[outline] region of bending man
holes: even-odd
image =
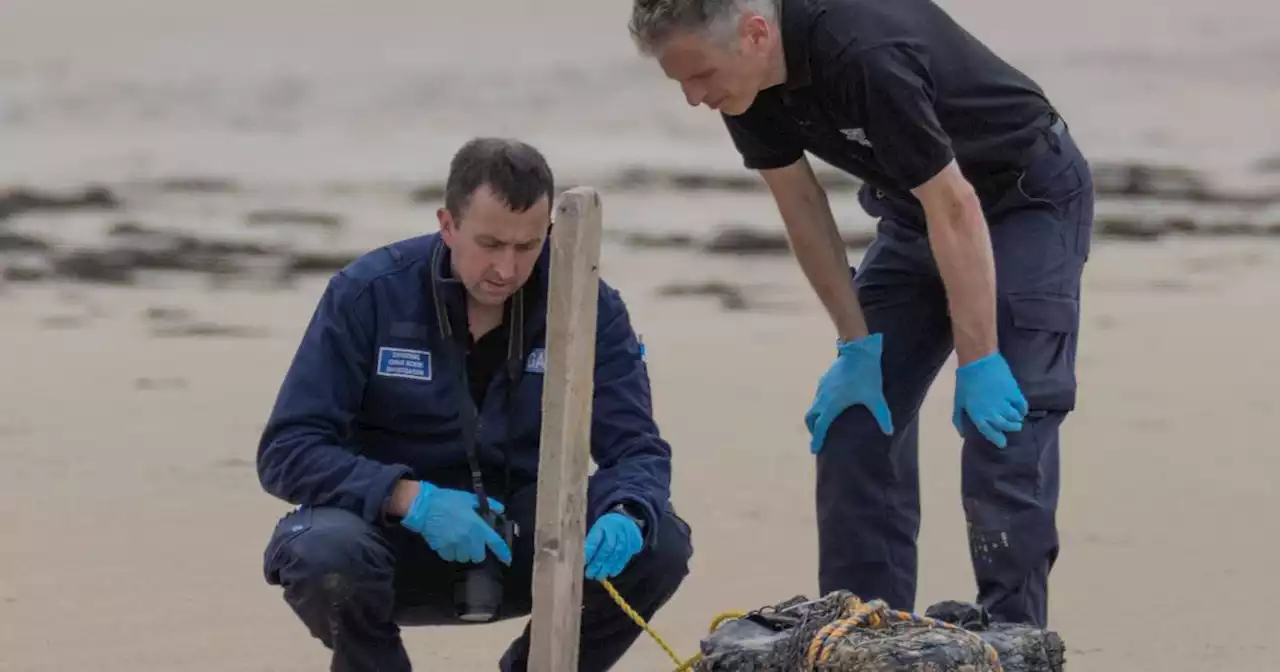
[[[718,110],[746,167],[759,171],[772,192],[799,264],[835,326],[837,356],[819,384],[807,422],[816,459],[821,591],[845,589],[910,610],[916,598],[918,528],[917,413],[934,378],[954,349],[958,359],[953,421],[963,440],[962,491],[979,600],[999,619],[1046,625],[1048,576],[1058,554],[1057,531],[1059,428],[1076,403],[1075,365],[1082,271],[1090,246],[1093,200],[1091,171],[1048,99],[1036,83],[985,47],[929,0],[633,0],[631,36],[682,89],[688,103]],[[853,278],[828,202],[806,158],[806,151],[863,180],[860,203],[878,222],[878,234]]]

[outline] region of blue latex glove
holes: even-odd
[[[430,547],[447,561],[481,563],[485,558],[486,545],[502,563],[510,565],[511,552],[504,540],[478,513],[479,499],[474,493],[457,490],[440,488],[428,482],[421,482],[420,491],[413,501],[407,514],[400,522],[403,526],[423,536]],[[505,509],[501,503],[489,498],[489,507],[495,513],[502,513]]]
[[[586,567],[586,578],[594,580],[611,579],[623,570],[635,554],[641,550],[643,543],[641,531],[634,521],[627,516],[616,512],[609,512],[600,517],[590,529],[585,541],[584,555]]]
[[[816,454],[821,451],[828,429],[836,417],[848,407],[858,404],[867,406],[884,434],[891,435],[893,431],[891,415],[884,396],[881,366],[883,334],[877,333],[854,341],[839,344],[837,359],[822,377],[813,403],[804,420],[811,434],[811,453]]]
[[[953,423],[963,437],[962,420],[966,413],[981,434],[998,447],[1003,448],[1008,444],[1004,432],[1016,432],[1022,430],[1022,421],[1028,411],[1028,403],[1022,393],[1006,361],[1000,353],[996,352],[958,368],[953,416]]]

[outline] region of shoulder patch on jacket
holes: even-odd
[[[544,374],[546,371],[546,353],[544,348],[534,348],[527,357],[525,371],[528,373],[535,373]]]

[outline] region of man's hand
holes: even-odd
[[[586,567],[586,578],[593,580],[611,579],[621,572],[643,545],[643,538],[640,529],[630,517],[616,512],[609,512],[598,518],[589,531],[585,541],[584,555]]]
[[[893,434],[891,414],[884,396],[881,368],[882,334],[876,333],[862,339],[839,344],[837,360],[822,377],[813,403],[804,420],[811,434],[811,453],[816,455],[821,451],[830,425],[845,409],[858,404],[866,406],[885,435]]]
[[[401,525],[423,536],[430,547],[447,561],[480,563],[484,561],[486,547],[505,564],[511,564],[511,551],[503,539],[477,512],[479,501],[476,494],[458,490],[443,489],[427,482],[420,482]],[[505,510],[501,502],[488,498],[489,509],[500,515]],[[397,500],[394,492],[391,501]]]
[[[963,415],[967,414],[980,433],[1000,449],[1008,445],[1004,432],[1016,432],[1022,430],[1022,420],[1028,410],[1028,403],[1020,391],[1005,359],[998,352],[958,368],[953,414],[953,423],[963,438]]]
[[[952,422],[963,435],[962,420],[965,413],[982,434],[999,447],[1007,445],[1003,432],[1019,431],[1028,406],[1008,365],[999,351],[996,320],[996,292],[995,269],[990,236],[979,199],[953,160],[947,167],[914,191],[925,211],[931,247],[946,289],[959,364]]]

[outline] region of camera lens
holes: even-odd
[[[496,616],[503,600],[503,584],[504,568],[500,561],[488,554],[485,560],[480,566],[467,569],[455,589],[455,597],[459,618],[467,622],[488,622]],[[513,542],[513,524],[505,519],[490,519],[491,523],[510,547]]]
[[[459,618],[468,622],[486,622],[494,618],[502,601],[503,589],[499,568],[496,561],[489,559],[480,568],[468,570],[458,590],[462,593]]]

